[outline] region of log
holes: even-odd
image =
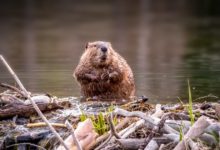
[[[152,128],[160,122],[160,119],[155,117],[153,117],[144,113],[139,111],[135,111],[131,112],[124,110],[125,109],[116,108],[114,112],[116,114],[128,117],[137,117],[141,118],[140,123],[141,125],[144,124],[150,128]],[[178,132],[170,127],[166,124],[164,124],[163,129],[165,132],[169,133],[173,133],[178,134]],[[138,125],[140,126],[139,123]]]
[[[37,114],[35,109],[34,108],[32,104],[24,105],[26,104],[16,103],[18,104],[14,103],[13,103],[6,105],[0,108],[0,119],[8,118],[10,117],[14,117],[16,115],[24,117],[28,117],[34,114]],[[56,109],[61,109],[62,107],[56,103],[36,103],[39,108],[42,112],[48,111]]]
[[[179,131],[180,127],[182,126],[183,133],[186,133],[189,129],[191,125],[191,122],[186,120],[166,120],[166,124],[172,128],[178,131]]]
[[[124,148],[122,149],[130,150],[139,149],[139,147],[143,145],[145,143],[146,139],[144,138],[140,139],[117,139],[116,142],[117,142]]]
[[[188,141],[187,141],[190,148],[190,149],[195,150],[199,150],[199,148],[197,144],[197,142],[196,144],[193,140],[192,142],[192,139],[189,138]]]
[[[146,145],[146,139],[144,138],[139,139],[137,138],[134,138],[130,139],[117,139],[116,142],[117,142],[125,149],[131,150],[134,149],[138,149],[142,146]],[[172,141],[172,140],[169,139],[165,137],[156,137],[151,140],[156,141],[157,144],[160,145],[163,143],[166,144]]]
[[[188,138],[193,139],[199,137],[210,124],[210,119],[204,116],[201,116],[189,130],[184,136],[183,140],[178,143],[174,150],[184,150],[186,149],[185,145],[186,147],[185,141],[186,143],[187,139],[190,139]]]
[[[212,135],[205,133],[198,138],[203,141],[208,145],[211,146],[217,145],[218,144],[218,140],[217,142],[216,140],[213,135]]]
[[[152,139],[149,143],[145,148],[144,150],[157,150],[159,147],[156,141]]]
[[[127,137],[138,129],[144,126],[145,121],[142,119],[140,119],[140,120],[130,125],[129,126],[118,133],[119,135],[120,136],[122,137],[120,138],[127,138]]]
[[[23,142],[30,143],[36,143],[41,140],[45,138],[47,135],[51,133],[51,131],[41,131],[43,132],[38,132],[26,133],[19,135],[11,136],[7,136],[4,140],[4,145],[5,147],[9,146],[13,144],[20,143],[25,143]]]

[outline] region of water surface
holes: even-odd
[[[95,1],[84,0],[80,1],[71,1],[67,0],[63,1],[23,0],[25,1],[1,1],[0,10],[0,53],[3,54],[21,79],[25,86],[29,91],[42,93],[46,92],[59,96],[80,96],[79,87],[72,76],[73,70],[76,66],[87,42],[90,41],[101,40],[110,41],[115,49],[127,60],[134,72],[137,90],[137,95],[146,95],[154,102],[177,102],[177,97],[183,99],[187,99],[187,79],[189,79],[193,88],[193,97],[196,98],[207,95],[211,93],[220,97],[220,15],[218,1],[210,1],[208,2],[200,1],[192,3],[190,1],[172,0],[168,3],[164,1],[157,1],[141,0],[135,1],[129,0],[115,1],[103,1],[99,0]],[[11,76],[2,64],[0,64],[0,82],[15,84]]]

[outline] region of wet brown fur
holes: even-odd
[[[82,55],[79,63],[74,72],[74,76],[80,85],[81,87],[81,92],[84,97],[92,97],[96,96],[100,98],[107,99],[119,99],[123,98],[124,99],[128,99],[129,97],[134,95],[135,89],[134,79],[132,71],[125,59],[121,57],[118,53],[113,50],[110,43],[99,41],[95,41],[97,42],[88,43],[86,47],[85,51]],[[108,49],[106,54],[102,53],[99,46],[104,46]]]

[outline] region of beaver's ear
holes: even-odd
[[[88,41],[85,47],[85,49],[87,49],[90,43]]]

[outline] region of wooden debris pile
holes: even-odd
[[[193,114],[196,122],[192,123],[189,113],[187,104],[163,105],[158,104],[155,106],[150,105],[145,101],[143,99],[131,102],[121,106],[114,106],[114,109],[110,112],[103,111],[106,121],[106,123],[109,127],[109,131],[100,136],[92,129],[94,128],[91,122],[87,120],[77,128],[76,127],[80,120],[81,111],[91,114],[93,113],[85,111],[94,106],[90,102],[87,106],[84,102],[84,109],[79,111],[78,113],[67,113],[64,111],[73,112],[80,106],[67,98],[63,100],[46,95],[32,95],[33,98],[42,111],[46,111],[45,114],[51,124],[61,136],[70,149],[78,149],[71,135],[71,132],[67,128],[66,121],[70,122],[76,130],[72,132],[75,132],[76,138],[84,149],[102,149],[106,150],[121,149],[138,149],[151,150],[194,149],[218,149],[219,145],[220,123],[219,124],[220,110],[220,104],[216,103],[206,102],[193,105]],[[9,148],[13,146],[21,147],[21,146],[25,147],[24,143],[29,144],[29,148],[37,149],[35,148],[38,146],[45,149],[54,149],[56,146],[60,150],[64,149],[57,139],[47,127],[41,118],[37,117],[33,109],[24,96],[17,90],[10,88],[11,87],[16,88],[15,87],[3,84],[4,87],[10,89],[0,94],[0,136],[0,143],[1,149]],[[102,105],[105,105],[105,111],[109,105],[100,103],[100,110],[97,109],[99,103],[95,102],[96,111],[104,110]],[[115,124],[113,120],[116,116],[119,123]],[[97,116],[97,112],[92,115]]]

